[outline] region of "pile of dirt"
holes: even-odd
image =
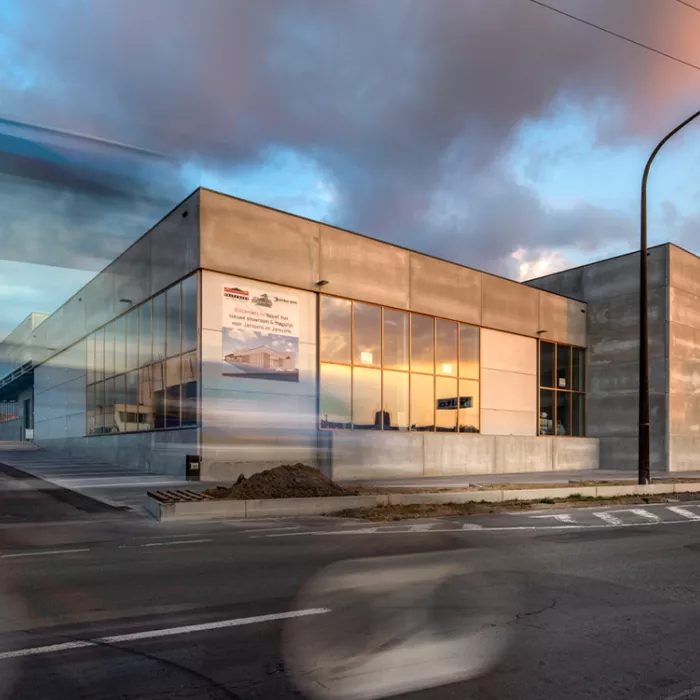
[[[231,499],[238,500],[312,497],[331,497],[356,495],[356,491],[343,488],[329,479],[316,469],[301,463],[291,465],[284,465],[255,474],[247,478],[241,475],[233,486],[227,487],[218,486],[203,492],[208,495],[218,499]]]

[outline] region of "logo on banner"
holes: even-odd
[[[224,295],[225,297],[247,301],[249,298],[249,292],[236,287],[224,287]]]

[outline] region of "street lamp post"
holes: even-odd
[[[700,115],[699,110],[677,126],[664,137],[658,144],[647,161],[643,175],[641,193],[641,224],[640,247],[640,356],[639,379],[639,419],[638,484],[649,484],[651,479],[650,468],[650,434],[649,389],[648,332],[648,271],[647,248],[647,184],[649,172],[653,162],[661,148],[677,133]]]

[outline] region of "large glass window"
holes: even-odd
[[[182,281],[182,350],[183,354],[197,349],[198,325],[197,319],[198,313],[197,276],[193,275]]]
[[[458,383],[456,379],[441,377],[437,377],[435,386],[436,390],[436,429],[440,432],[455,432],[457,428],[459,406],[458,387]]]
[[[555,371],[554,367],[555,363],[555,345],[547,342],[540,342],[539,367],[540,386],[554,388],[554,383]]]
[[[357,430],[376,430],[381,429],[381,374],[380,370],[359,367],[353,369],[353,389],[352,404],[353,428]]]
[[[179,284],[169,288],[166,292],[166,357],[172,357],[181,353],[181,341],[180,337],[181,329],[181,321],[180,317],[181,305],[181,290]]]
[[[126,371],[130,371],[135,369],[139,366],[138,353],[139,346],[138,327],[139,314],[138,309],[134,309],[126,315]]]
[[[351,424],[351,367],[332,364],[322,364],[320,375],[320,424],[322,428],[349,428]]]
[[[384,309],[383,338],[383,367],[388,369],[408,371],[409,367],[409,313],[390,309]]]
[[[470,380],[459,380],[459,396],[460,402],[458,422],[458,428],[459,432],[465,432],[476,433],[480,432],[480,385],[478,381]]]
[[[152,300],[152,360],[157,361],[162,360],[165,356],[165,296],[162,292]]]
[[[410,378],[410,410],[411,430],[418,431],[432,431],[435,429],[434,386],[434,377],[430,375],[412,374]]]
[[[459,371],[460,377],[464,378],[480,380],[480,331],[478,327],[460,324],[459,344],[460,346]]]
[[[409,426],[409,376],[406,372],[390,371],[384,371],[383,376],[383,430],[389,430],[400,431],[407,430]]]
[[[411,371],[434,374],[434,318],[415,314],[411,314]]]
[[[197,276],[193,275],[153,298],[139,305],[87,337],[87,376],[86,401],[88,434],[160,429],[196,425],[198,421],[199,356],[197,350],[198,287]]]
[[[562,344],[541,341],[539,345],[539,435],[548,435],[583,437],[585,433],[585,354],[582,349]]]
[[[332,297],[320,297],[320,427],[328,429],[463,432],[480,432],[479,357],[479,328],[448,320]]]
[[[124,374],[125,370],[126,353],[125,334],[125,317],[117,318],[113,323],[114,343],[114,375]]]
[[[152,312],[152,302],[149,300],[140,306],[138,310],[139,318],[139,366],[144,366],[152,361],[152,333],[151,328]]]
[[[354,335],[353,364],[358,365],[379,367],[381,363],[381,334],[382,330],[381,307],[360,303],[354,303]]]
[[[320,352],[321,360],[325,362],[333,362],[347,364],[351,364],[351,348],[352,306],[350,301],[331,297],[321,297],[321,343]]]
[[[458,323],[437,319],[436,324],[436,373],[442,375],[457,376],[458,368]]]

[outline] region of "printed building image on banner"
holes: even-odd
[[[223,346],[223,376],[299,382],[298,358],[299,354],[299,303],[297,297],[247,285],[239,286],[223,285],[223,313],[222,324]]]

